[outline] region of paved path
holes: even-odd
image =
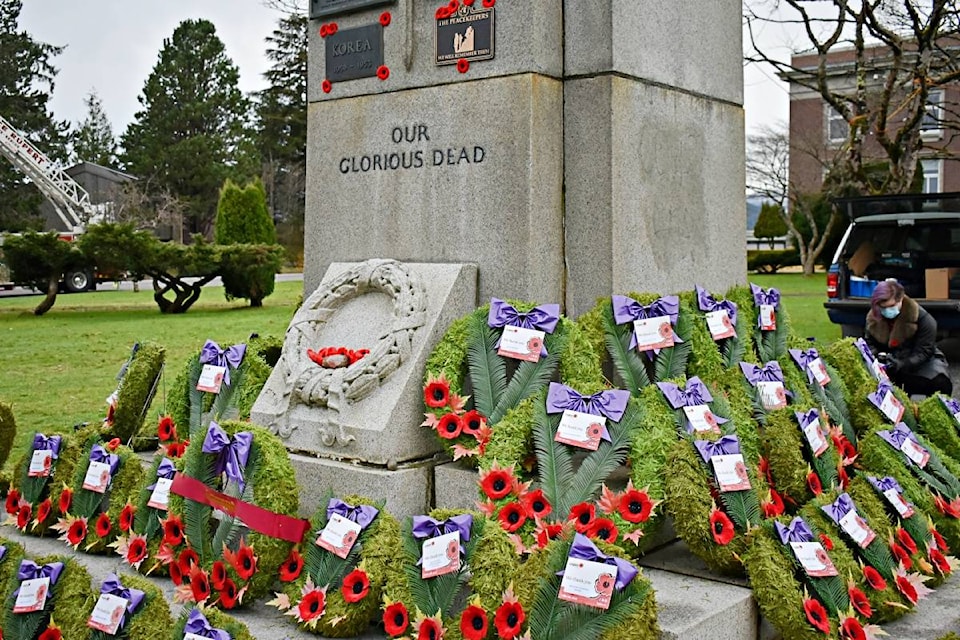
[[[0,290],[0,298],[31,296],[41,296],[40,292],[34,289],[19,287],[15,287],[11,290]],[[96,290],[99,291],[112,291],[116,290],[127,291],[132,291],[135,284],[131,281],[123,281],[118,283],[108,282],[98,284]],[[299,281],[303,280],[303,273],[282,273],[276,275],[276,282]],[[152,280],[146,279],[138,282],[139,290],[152,290]],[[207,287],[217,287],[222,286],[222,280],[218,277],[204,286]],[[83,294],[64,294],[67,295],[84,295]],[[184,279],[189,282],[190,278]]]

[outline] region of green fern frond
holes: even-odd
[[[490,421],[493,425],[498,421],[511,409],[515,408],[519,403],[545,386],[555,373],[559,360],[559,354],[562,348],[555,347],[549,349],[549,354],[535,362],[521,362],[514,373],[490,416]]]
[[[198,434],[204,426],[202,423],[204,392],[200,391],[196,388],[202,371],[203,366],[199,361],[199,357],[196,357],[191,360],[187,370],[189,407],[189,432],[191,439],[196,438]]]
[[[831,446],[818,457],[814,456],[806,437],[803,437],[804,447],[813,468],[824,487],[830,487],[839,485],[838,474],[838,467],[839,461],[835,449]]]
[[[762,521],[761,512],[758,498],[755,490],[753,488],[741,491],[720,492],[719,496],[726,512],[742,532],[753,526],[758,526]]]
[[[235,549],[242,533],[247,529],[246,525],[238,518],[228,516],[224,514],[217,527],[212,540],[211,549],[216,554],[221,553],[224,546],[231,549]],[[245,478],[251,478],[256,477],[260,463],[260,449],[255,439],[252,445],[247,465],[244,471]],[[243,492],[239,497],[243,502],[252,503],[254,499],[254,489],[252,483],[247,482]],[[235,491],[228,492],[231,496]]]
[[[844,582],[837,576],[829,577],[807,577],[811,586],[816,592],[831,616],[846,612],[850,606],[848,592]]]
[[[541,487],[548,500],[560,510],[559,501],[566,487],[570,486],[570,481],[574,473],[572,453],[566,445],[556,442],[554,437],[562,415],[558,415],[550,417],[546,413],[544,402],[540,401],[535,404],[535,419],[533,433],[534,444],[538,463],[537,468]]]
[[[743,360],[746,352],[746,341],[739,336],[739,325],[737,329],[738,333],[736,336],[724,339],[720,349],[724,368],[730,369],[734,367]]]
[[[223,421],[237,417],[237,411],[236,407],[238,396],[238,390],[242,387],[244,378],[248,368],[247,364],[248,360],[244,359],[236,369],[231,369],[230,374],[231,381],[229,385],[223,384],[219,392],[215,397],[211,409],[210,414],[214,420]]]
[[[641,389],[650,384],[650,379],[641,355],[634,349],[630,348],[632,325],[628,324],[620,325],[615,324],[613,316],[612,306],[606,305],[603,310],[604,341],[615,370],[625,388],[634,396],[639,395]]]
[[[202,563],[206,562],[213,552],[210,542],[209,531],[212,507],[190,499],[184,499],[184,528],[186,536],[191,545],[198,554]],[[216,456],[199,452],[189,460],[187,465],[191,470],[185,470],[185,474],[211,486],[214,475]],[[220,549],[214,553],[219,557]]]
[[[485,319],[475,314],[468,325],[468,339],[467,354],[468,368],[473,389],[473,398],[475,409],[485,416],[492,416],[497,405],[507,386],[506,375],[506,365],[504,359],[497,354],[494,346],[497,340],[498,334],[488,326]]]

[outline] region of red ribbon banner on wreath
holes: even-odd
[[[176,472],[170,491],[183,497],[212,507],[240,520],[248,527],[262,534],[294,543],[300,542],[310,525],[309,521],[273,512],[225,494],[210,487],[200,481]]]

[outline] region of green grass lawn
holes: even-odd
[[[826,276],[821,272],[807,278],[798,273],[765,275],[749,274],[749,281],[765,288],[776,287],[781,291],[783,304],[790,318],[792,331],[798,336],[815,338],[819,346],[826,345],[841,337],[840,326],[830,322],[823,304],[826,300]]]
[[[198,350],[208,337],[224,346],[243,341],[251,334],[283,336],[302,293],[302,282],[279,282],[273,295],[267,297],[262,308],[250,308],[244,300],[225,302],[221,288],[206,288],[197,303],[184,315],[162,315],[153,300],[152,292],[103,291],[59,296],[53,309],[40,318],[31,314],[40,297],[0,298],[0,400],[13,404],[19,434],[11,460],[15,461],[30,431],[58,432],[68,430],[76,423],[101,421],[105,414],[105,400],[116,386],[115,376],[127,357],[133,342],[149,340],[163,345],[167,351],[165,374],[149,414],[153,418],[164,410],[166,384],[170,383],[189,355]]]

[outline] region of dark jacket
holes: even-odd
[[[874,315],[872,310],[867,314],[865,339],[875,353],[887,352],[897,363],[897,369],[894,376],[911,375],[930,379],[942,373],[948,375],[946,359],[936,346],[937,324],[933,317],[914,300],[904,295],[900,314],[892,321]]]

